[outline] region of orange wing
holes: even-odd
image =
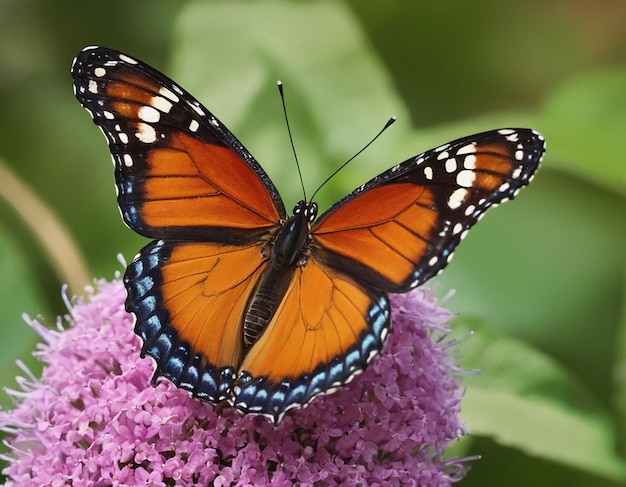
[[[148,245],[129,266],[124,278],[128,291],[127,308],[137,316],[136,331],[144,341],[142,352],[154,358],[158,366],[155,376],[164,376],[203,399],[215,402],[230,396],[235,379],[244,355],[242,333],[242,317],[250,294],[262,269],[263,259],[260,245],[239,246],[205,243],[174,243],[155,241]]]
[[[313,258],[303,266],[298,267],[291,285],[275,315],[259,339],[247,353],[241,365],[233,402],[239,409],[266,414],[278,420],[287,409],[305,404],[318,394],[330,392],[364,369],[373,356],[381,349],[390,325],[390,311],[387,295],[362,286],[344,275],[322,265]]]
[[[544,151],[544,139],[537,133],[528,129],[502,129],[460,139],[410,159],[382,174],[349,195],[320,217],[311,232],[313,239],[311,250],[322,262],[351,276],[358,281],[387,292],[404,292],[421,284],[440,271],[449,261],[455,248],[471,226],[475,224],[490,207],[514,197],[522,186],[530,182]]]
[[[103,48],[86,48],[75,60],[72,69],[76,96],[106,136],[114,162],[119,207],[128,226],[145,236],[156,238],[186,238],[234,243],[254,241],[285,217],[284,206],[276,189],[264,171],[245,148],[220,121],[190,95],[164,75],[143,63],[116,51]]]

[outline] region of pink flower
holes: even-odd
[[[217,414],[212,405],[200,402],[164,380],[155,387],[149,384],[155,367],[151,359],[140,359],[140,340],[132,330],[133,317],[124,310],[125,290],[120,280],[109,283],[100,280],[87,301],[76,299],[69,312],[67,329],[59,321],[57,330],[47,329],[34,319],[28,322],[44,340],[35,353],[45,365],[41,380],[34,377],[26,368],[17,381],[21,389],[6,391],[17,400],[15,409],[0,413],[0,428],[5,432],[10,451],[4,458],[10,463],[4,470],[8,486],[70,485],[81,486],[181,486],[392,485],[447,486],[461,479],[466,469],[460,460],[443,460],[445,445],[466,433],[458,417],[462,392],[456,378],[458,371],[447,355],[447,322],[452,314],[438,306],[430,289],[420,288],[408,294],[391,296],[394,327],[383,350],[365,372],[335,393],[315,399],[307,408],[289,411],[277,426],[260,416],[242,415],[230,407]]]

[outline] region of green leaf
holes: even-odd
[[[622,292],[623,293],[621,314],[616,332],[615,343],[615,356],[613,372],[614,391],[613,402],[617,419],[618,448],[622,456],[626,457],[626,286],[624,286]],[[626,282],[626,265],[624,271],[624,282]]]
[[[626,195],[626,140],[623,133],[626,123],[626,69],[618,68],[588,73],[571,79],[557,90],[548,101],[542,125],[551,155],[551,163],[557,167],[590,180],[622,195]]]
[[[476,332],[461,343],[460,348],[465,369],[480,369],[482,374],[466,376],[463,381],[467,389],[462,405],[462,414],[471,435],[489,436],[501,444],[517,448],[531,455],[547,459],[614,480],[626,480],[626,464],[614,451],[615,440],[614,427],[609,416],[598,404],[583,386],[555,361],[521,342],[504,336],[477,321],[469,322],[455,324],[456,334],[471,329]]]

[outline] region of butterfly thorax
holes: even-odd
[[[270,248],[267,266],[262,273],[258,281],[247,305],[243,323],[244,331],[244,343],[247,348],[257,341],[273,317],[291,282],[297,266],[302,260],[309,238],[310,224],[314,221],[317,215],[317,204],[300,201],[294,209],[294,214],[282,224],[269,244]]]

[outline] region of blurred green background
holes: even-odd
[[[283,80],[295,142],[309,193],[331,172],[370,139],[392,114],[400,121],[324,189],[318,198],[322,208],[383,170],[419,152],[470,133],[507,126],[531,126],[547,138],[548,152],[536,180],[514,203],[495,210],[469,233],[448,269],[432,283],[442,298],[455,289],[445,306],[459,313],[454,326],[460,365],[483,373],[462,378],[467,387],[462,413],[471,435],[453,448],[454,455],[482,455],[461,485],[609,486],[626,484],[626,288],[626,3],[621,0],[451,2],[447,1],[205,2],[150,0],[94,2],[30,0],[0,0],[0,323],[4,338],[0,343],[0,385],[14,388],[18,358],[37,371],[38,364],[30,358],[37,340],[20,315],[42,316],[51,327],[65,310],[59,292],[66,281],[76,295],[94,277],[112,278],[122,267],[116,257],[119,252],[129,261],[146,241],[123,226],[115,201],[113,173],[105,140],[73,97],[69,69],[72,58],[86,45],[97,44],[120,49],[164,71],[188,89],[236,134],[272,176],[290,209],[301,193],[274,83]]]

